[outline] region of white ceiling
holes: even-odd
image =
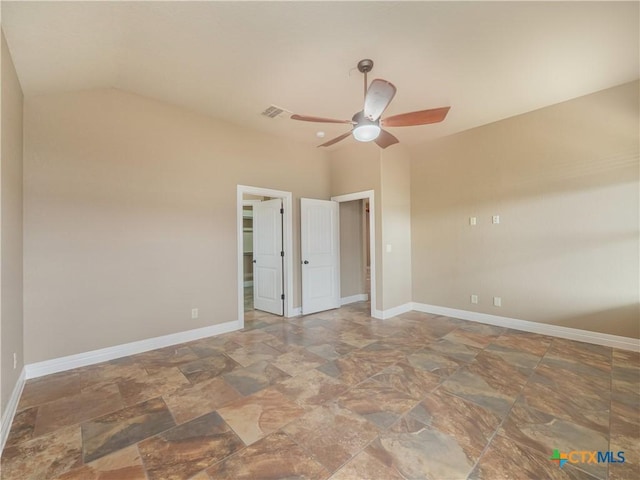
[[[587,2],[76,2],[2,2],[2,24],[25,96],[82,89],[113,87],[184,106],[230,122],[317,145],[316,131],[325,130],[328,139],[347,131],[348,125],[313,124],[285,119],[268,119],[258,114],[272,103],[296,113],[347,119],[362,108],[363,78],[354,66],[362,58],[372,58],[376,64],[370,78],[385,78],[396,85],[399,91],[384,116],[449,105],[453,107],[443,124],[389,129],[403,142],[415,143],[438,136],[450,134],[634,80],[639,77],[639,3]]]

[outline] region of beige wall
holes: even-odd
[[[413,273],[413,301],[631,337],[639,338],[639,239],[638,235],[639,185],[638,152],[639,136],[638,81],[461,133],[431,145],[422,145],[412,150],[411,186]],[[503,307],[492,307],[492,296],[501,296]],[[468,299],[471,294],[479,295],[480,304],[472,305]],[[491,215],[500,215],[500,225],[491,225]],[[469,216],[477,216],[478,226],[469,226]]]
[[[229,321],[237,320],[236,184],[292,191],[294,198],[294,265],[299,265],[299,197],[329,198],[329,164],[321,150],[246,130],[158,102],[115,90],[98,90],[29,98],[25,103],[25,357],[29,363]],[[295,305],[300,303],[299,269],[294,269]],[[190,319],[191,308],[198,308],[200,319]]]
[[[0,263],[1,267],[0,294],[0,415],[4,411],[24,364],[23,355],[23,200],[22,196],[23,156],[23,95],[5,39],[3,32],[1,38],[1,86],[0,195]],[[17,364],[14,369],[13,358],[14,352],[17,358]]]
[[[363,227],[363,213],[362,200],[357,200],[353,201],[345,202],[340,203],[340,259],[341,297],[343,298],[366,293],[365,276],[365,255],[364,251],[365,243]]]
[[[381,165],[381,202],[382,228],[382,243],[383,299],[384,310],[400,306],[412,301],[411,241],[411,231],[410,158],[407,150],[401,143],[380,151]],[[392,248],[388,251],[388,246]]]

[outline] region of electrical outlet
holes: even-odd
[[[17,354],[15,351],[13,354],[13,369],[15,370],[17,367]]]
[[[495,224],[499,224],[500,222],[500,217],[499,215],[496,215],[492,216],[492,223]]]
[[[469,223],[472,227],[473,226],[477,225],[477,217],[470,217],[469,219]]]
[[[474,304],[478,304],[478,296],[472,294],[470,298],[471,303]]]
[[[191,313],[191,318],[194,319],[198,319],[199,315],[199,313],[198,308],[192,308]]]
[[[496,307],[501,307],[501,297],[493,297],[493,305]]]

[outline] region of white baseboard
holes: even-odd
[[[10,397],[7,405],[0,419],[0,455],[1,455],[9,435],[10,430],[24,386],[26,378],[26,369],[23,368]]]
[[[300,307],[294,307],[292,311],[290,311],[288,316],[286,317],[289,318],[290,318],[302,315],[302,308]]]
[[[640,352],[640,339],[620,336],[591,331],[536,322],[516,319],[494,315],[425,304],[414,302],[411,309],[421,312],[447,316],[497,326],[573,340],[627,350]]]
[[[369,300],[369,295],[367,294],[357,294],[350,296],[341,298],[341,305],[346,305],[352,303],[360,302]]]
[[[253,281],[252,280],[250,281],[244,281],[244,286],[245,288],[250,287],[254,286],[253,285]]]
[[[409,302],[386,310],[372,310],[372,317],[379,319],[388,319],[401,314],[409,312],[413,309],[413,302]]]
[[[241,321],[236,320],[228,322],[143,340],[101,349],[25,365],[26,377],[28,379],[90,365],[152,350],[229,332],[242,329]]]

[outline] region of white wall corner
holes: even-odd
[[[239,320],[232,321],[200,328],[115,346],[53,359],[26,365],[26,379],[34,378],[76,368],[95,364],[156,349],[230,332],[241,329],[242,325]]]
[[[295,307],[290,310],[289,315],[285,318],[290,318],[303,315],[302,314],[302,308],[300,307]]]
[[[9,435],[10,429],[17,410],[18,405],[26,380],[26,368],[23,368],[10,397],[7,405],[0,419],[0,457]]]
[[[626,337],[591,331],[536,322],[469,311],[413,302],[413,310],[421,312],[446,316],[481,323],[551,336],[627,350],[640,352],[640,339]]]

